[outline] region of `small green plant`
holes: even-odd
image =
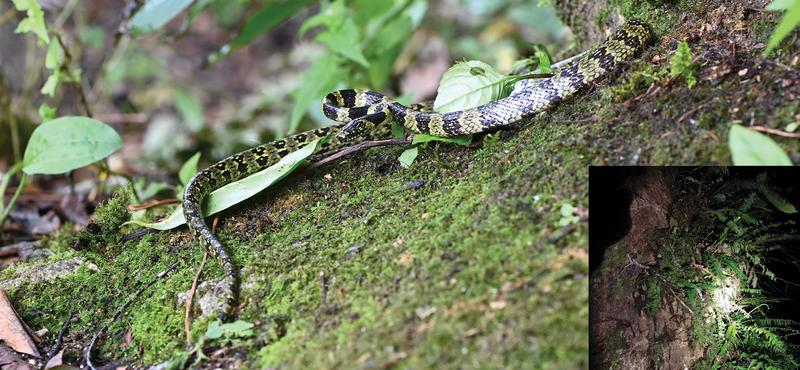
[[[1,229],[16,200],[21,193],[27,181],[28,175],[41,174],[56,174],[65,173],[101,160],[105,158],[122,146],[122,141],[120,137],[112,128],[101,122],[87,117],[62,117],[43,123],[35,129],[29,141],[22,161],[12,167],[5,175],[0,183],[0,194],[4,193],[12,177],[22,171],[17,189],[9,204],[4,206],[0,198],[0,229]]]
[[[685,41],[681,41],[670,61],[670,76],[672,77],[683,76],[689,88],[692,88],[697,82],[696,78],[694,75],[694,66],[692,62],[692,54],[687,42]]]
[[[800,0],[774,0],[764,9],[771,11],[785,11],[784,15],[771,36],[764,52],[765,57],[769,56],[774,50],[800,23]]]
[[[214,321],[210,323],[205,333],[191,350],[178,352],[172,358],[166,365],[167,369],[175,370],[187,368],[187,366],[194,367],[207,358],[203,351],[204,346],[209,342],[214,341],[223,344],[230,342],[235,345],[239,345],[243,339],[251,338],[254,334],[253,330],[254,324],[240,320],[223,324],[218,321]],[[189,365],[188,360],[195,354],[194,362]]]
[[[561,217],[558,222],[558,226],[562,227],[577,223],[579,221],[579,217],[577,214],[577,209],[570,204],[565,202],[561,204],[560,213]]]

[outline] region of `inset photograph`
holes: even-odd
[[[800,365],[800,236],[798,229],[800,198],[800,170],[793,168],[767,167],[590,167],[590,369],[797,369]]]

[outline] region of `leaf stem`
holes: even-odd
[[[0,216],[0,230],[2,230],[5,222],[13,207],[18,198],[22,192],[27,181],[27,177],[28,175],[23,171],[21,176],[20,181],[14,194],[10,200],[6,208],[5,208]],[[7,175],[9,176],[12,174],[10,173]]]

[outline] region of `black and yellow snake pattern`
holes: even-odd
[[[474,108],[441,114],[416,106],[405,106],[377,92],[364,90],[341,90],[327,94],[323,99],[322,106],[324,115],[343,124],[308,131],[250,149],[227,158],[201,171],[192,178],[186,187],[183,203],[185,219],[194,238],[219,259],[225,273],[224,287],[225,301],[219,317],[224,321],[229,317],[235,304],[238,280],[237,270],[224,246],[214,235],[204,221],[200,205],[209,193],[229,183],[251,175],[276,163],[283,157],[315,139],[328,136],[329,140],[318,147],[317,151],[327,151],[365,140],[390,136],[390,122],[396,121],[412,132],[443,136],[450,136],[479,133],[515,123],[549,109],[601,78],[644,48],[652,36],[651,28],[643,22],[631,20],[620,27],[613,35],[578,59],[556,70],[552,77],[541,79],[525,79],[516,83],[512,92],[508,97]]]

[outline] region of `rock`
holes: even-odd
[[[56,279],[76,273],[80,267],[84,266],[91,271],[99,271],[97,266],[81,257],[74,257],[67,259],[58,261],[42,265],[33,265],[21,267],[15,271],[15,277],[4,281],[0,281],[0,288],[8,290],[15,289],[25,285],[31,285]]]

